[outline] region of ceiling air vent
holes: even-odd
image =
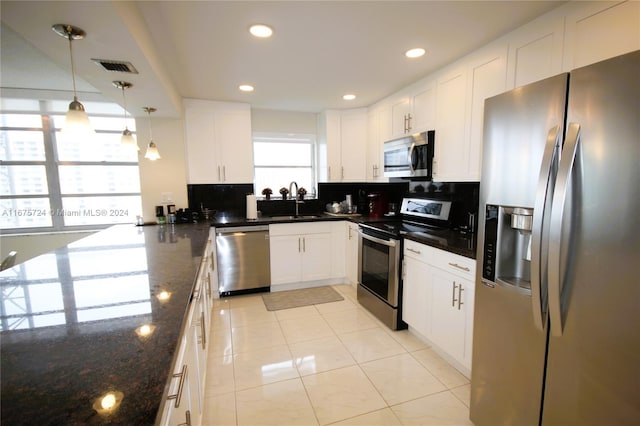
[[[92,59],[97,65],[102,66],[105,70],[109,71],[118,72],[131,73],[138,74],[137,69],[129,62],[112,60],[96,59]]]

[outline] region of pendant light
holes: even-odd
[[[62,128],[63,134],[76,138],[87,138],[93,136],[95,132],[86,113],[83,105],[78,101],[77,96],[72,46],[72,41],[75,40],[85,39],[86,33],[81,29],[68,24],[57,24],[52,27],[53,31],[64,38],[68,39],[69,43],[70,58],[74,97],[72,102],[69,104],[69,108],[65,118],[65,122]]]
[[[123,81],[113,81],[113,85],[118,88],[122,89],[123,100],[125,128],[122,134],[121,139],[121,143],[124,147],[129,148],[136,149],[136,151],[141,151],[132,133],[128,128],[127,123],[127,110],[126,103],[125,90],[133,86],[131,83]]]
[[[150,107],[143,107],[143,110],[147,112],[149,117],[149,131],[150,139],[145,156],[148,160],[154,161],[161,158],[158,149],[153,141],[151,121],[151,113],[156,111],[156,108]]]

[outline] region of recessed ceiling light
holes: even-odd
[[[344,96],[343,94],[343,99],[346,100],[354,100],[356,97],[356,95],[352,94],[345,94]]]
[[[273,33],[273,29],[269,26],[264,24],[253,24],[249,29],[249,31],[253,36],[261,38],[266,38],[270,37]]]
[[[425,49],[421,48],[412,48],[414,49],[410,49],[405,52],[405,56],[409,58],[417,58],[422,56],[426,53]]]
[[[244,84],[246,85],[241,85],[237,88],[240,88],[238,89],[244,92],[252,92],[254,89],[254,87],[250,85],[248,85]]]

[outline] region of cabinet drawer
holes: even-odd
[[[412,240],[404,239],[404,247],[403,256],[411,258],[420,261],[424,263],[432,263],[433,253],[432,248],[426,245],[417,242]]]
[[[426,247],[432,252],[430,264],[443,270],[460,276],[473,282],[475,278],[476,261],[472,259],[452,253],[442,250],[437,249],[430,247]]]

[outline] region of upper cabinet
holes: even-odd
[[[625,2],[584,2],[585,4],[571,11],[566,18],[566,28],[564,66],[564,70],[567,71],[640,49],[640,1],[627,1]]]
[[[507,80],[507,89],[518,87],[558,74],[562,72],[562,61],[564,34],[564,20],[561,16],[550,20],[537,21],[520,30],[515,31],[509,39],[509,44]]]
[[[189,99],[184,99],[186,151],[188,184],[236,183],[253,183],[253,154],[251,128],[251,112],[249,104],[212,101]]]
[[[433,81],[422,81],[417,84],[409,87],[405,94],[392,101],[389,109],[391,129],[388,139],[398,138],[406,135],[433,129],[435,121],[435,104],[436,100],[435,91],[435,86]]]
[[[319,122],[319,126],[321,151],[326,151],[320,153],[320,181],[329,182],[354,182],[366,180],[366,156],[367,148],[368,116],[366,107],[357,109],[339,111],[335,110],[328,110],[322,113]],[[324,157],[326,152],[326,160]]]
[[[391,121],[391,117],[388,106],[373,108],[369,109],[368,116],[368,130],[367,137],[368,141],[367,150],[366,179],[369,182],[387,182],[389,179],[384,177],[384,162],[383,145],[384,141],[389,139],[390,135]]]

